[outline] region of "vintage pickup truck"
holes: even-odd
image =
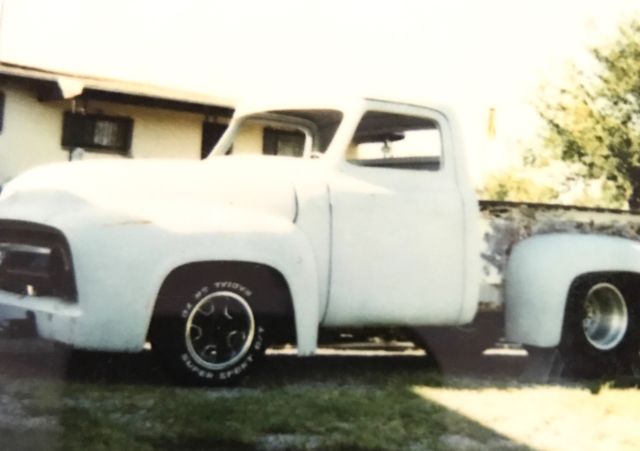
[[[467,172],[464,147],[456,117],[448,108],[366,99],[339,101],[324,99],[238,108],[221,141],[205,161],[82,161],[35,168],[8,183],[0,195],[0,304],[7,327],[29,324],[38,336],[79,349],[124,352],[140,352],[148,343],[177,375],[192,382],[213,384],[237,381],[256,364],[268,344],[293,342],[301,356],[314,353],[322,330],[385,328],[412,330],[423,345],[449,354],[482,349],[480,336],[520,344],[533,353],[553,349],[569,375],[602,375],[614,368],[635,366],[638,358],[639,330],[640,244],[636,241],[640,220],[632,213],[485,203],[479,206]],[[438,337],[455,335],[469,338],[451,346],[436,344]]]

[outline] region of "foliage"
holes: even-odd
[[[603,191],[613,203],[627,202],[630,208],[640,208],[640,21],[632,21],[621,26],[617,38],[613,43],[592,50],[596,69],[587,73],[574,68],[568,86],[546,95],[537,108],[546,124],[545,137],[546,145],[557,151],[559,157],[564,161],[577,164],[579,168],[578,176],[588,179],[603,179]]]
[[[513,171],[506,171],[499,173],[493,174],[486,179],[482,188],[479,193],[480,198],[486,200],[512,201],[545,203],[552,203],[558,198],[559,193],[555,188],[539,183],[528,177],[520,175]]]

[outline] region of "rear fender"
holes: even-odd
[[[540,347],[553,347],[559,344],[561,336],[566,304],[570,288],[576,278],[590,273],[607,272],[640,273],[640,243],[627,239],[617,237],[571,234],[551,234],[535,236],[520,242],[515,246],[509,259],[505,275],[505,306],[506,336],[509,341]]]

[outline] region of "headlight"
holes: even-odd
[[[11,221],[0,221],[0,289],[30,296],[54,296],[72,301],[76,299],[76,290],[70,251],[68,244],[62,234],[56,230],[46,226],[28,223]]]

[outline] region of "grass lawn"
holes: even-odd
[[[595,386],[525,386],[503,377],[457,377],[443,379],[421,357],[325,358],[300,359],[289,357],[272,357],[265,362],[264,375],[252,377],[243,388],[210,389],[177,387],[168,383],[152,364],[127,357],[106,361],[107,372],[71,376],[59,374],[64,365],[53,363],[45,356],[35,361],[4,365],[8,369],[0,374],[0,450],[36,449],[40,450],[263,449],[386,449],[636,449],[640,441],[640,408],[640,391],[634,388],[621,389]]]

